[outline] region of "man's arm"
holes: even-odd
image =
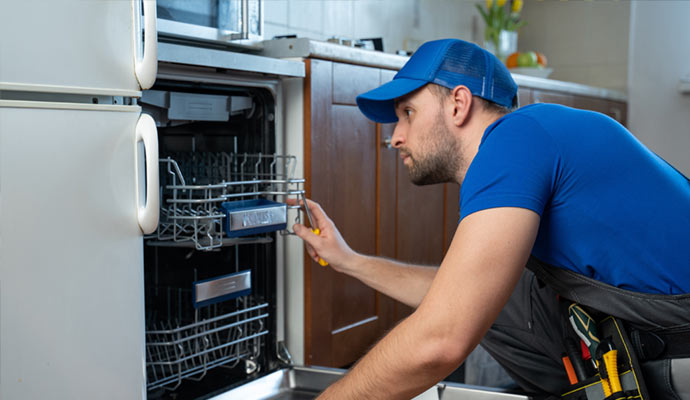
[[[437,267],[412,265],[382,258],[363,255],[354,252],[346,243],[333,223],[325,214],[318,203],[307,200],[315,224],[320,230],[320,236],[313,234],[309,228],[297,223],[293,228],[295,233],[305,241],[310,256],[317,261],[322,257],[335,270],[355,277],[367,285],[391,297],[412,307],[417,307],[425,296],[438,269]],[[294,200],[290,203],[295,204]]]
[[[460,223],[450,248],[427,294],[415,312],[390,332],[342,379],[321,394],[323,399],[381,398],[411,398],[436,383],[455,369],[479,342],[508,300],[519,278],[530,253],[538,230],[539,216],[530,210],[518,208],[495,208],[477,212],[468,216]]]
[[[418,307],[427,293],[439,267],[414,265],[399,262],[379,257],[365,256],[360,255],[352,262],[357,265],[351,268],[349,274],[374,289],[394,299],[414,308]]]

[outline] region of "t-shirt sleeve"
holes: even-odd
[[[552,137],[538,122],[527,116],[517,115],[509,115],[494,126],[484,137],[478,151],[467,172],[460,191],[460,220],[473,213],[481,210],[500,207],[517,207],[529,209],[541,215],[550,199],[555,185],[559,158],[557,148]]]

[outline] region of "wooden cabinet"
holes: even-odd
[[[336,224],[345,239],[357,251],[373,255],[376,249],[376,154],[376,125],[361,114],[354,101],[356,93],[378,87],[380,78],[379,70],[318,60],[307,60],[307,74],[305,92],[305,176],[307,180],[307,195],[319,203]],[[305,360],[308,364],[341,367],[352,364],[380,335],[376,292],[354,279],[319,265],[305,255]]]
[[[457,186],[438,185],[418,187],[410,183],[406,170],[395,149],[386,146],[386,138],[392,137],[394,124],[377,125],[362,115],[355,103],[356,96],[392,79],[394,71],[307,58],[307,76],[305,80],[305,174],[307,181],[307,195],[319,203],[336,224],[347,242],[357,251],[422,264],[439,265],[457,225],[458,205]],[[343,368],[356,361],[388,330],[413,310],[369,288],[357,280],[318,265],[305,256],[305,363]]]
[[[625,126],[627,122],[627,103],[623,101],[587,96],[570,94],[562,92],[540,89],[533,89],[525,87],[521,87],[518,93],[521,106],[534,103],[553,103],[560,104],[576,108],[595,111],[608,115]]]

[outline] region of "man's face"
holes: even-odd
[[[399,149],[400,155],[408,169],[412,183],[419,185],[426,185],[456,181],[456,175],[462,158],[460,144],[446,124],[444,113],[445,100],[430,91],[427,86],[400,99],[396,104],[396,111],[399,121],[396,126],[392,140],[393,146]]]

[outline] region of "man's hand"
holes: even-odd
[[[317,263],[320,258],[326,261],[335,270],[349,275],[361,281],[367,285],[387,295],[412,307],[417,307],[427,292],[436,273],[438,267],[411,265],[376,257],[362,255],[352,250],[344,240],[334,224],[328,217],[318,203],[306,199],[315,226],[310,228],[300,224],[295,224],[293,229],[298,236],[305,241],[308,253]],[[303,204],[303,200],[289,199],[286,204],[292,205]],[[321,231],[319,235],[314,234],[311,229],[317,228]]]
[[[295,224],[293,227],[294,232],[305,242],[308,254],[317,262],[320,258],[328,262],[331,267],[337,271],[352,274],[352,269],[359,264],[353,260],[359,255],[353,251],[345,241],[333,222],[325,213],[319,204],[311,200],[306,199],[315,226],[311,227],[307,227],[301,224]],[[294,199],[288,199],[286,204],[293,205],[298,204],[298,200]],[[320,232],[318,236],[311,230],[317,228]],[[304,201],[299,200],[299,204],[304,207]]]

